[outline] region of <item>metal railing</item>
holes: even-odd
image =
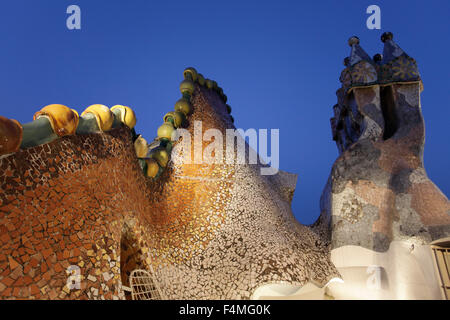
[[[450,297],[450,248],[448,248],[437,246],[432,246],[432,250],[434,255],[437,267],[440,280],[440,286],[443,292],[443,296],[448,300]]]
[[[130,275],[130,285],[132,300],[165,300],[164,296],[155,278],[154,277],[154,273],[150,265],[150,272],[140,269],[133,270]]]

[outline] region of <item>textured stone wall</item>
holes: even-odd
[[[421,244],[450,235],[450,204],[447,198],[427,176],[423,165],[424,125],[420,102],[421,82],[400,83],[382,87],[378,85],[361,88],[354,88],[350,93],[338,90],[338,104],[335,108],[336,118],[344,119],[344,124],[334,130],[341,154],[332,167],[331,174],[323,193],[321,201],[321,217],[315,225],[316,231],[331,242],[334,249],[344,245],[355,245],[381,252],[387,251],[392,240],[405,240],[416,241]]]
[[[145,185],[145,181],[135,159],[129,129],[122,128],[103,134],[65,137],[52,143],[24,150],[0,159],[1,176],[0,213],[1,242],[0,253],[0,295],[4,298],[25,298],[48,299],[79,298],[101,298],[110,299],[123,297],[120,287],[120,243],[123,221],[126,216],[144,212],[145,196],[141,191]],[[70,265],[79,266],[81,271],[81,290],[70,290],[66,285],[68,277],[66,270]]]

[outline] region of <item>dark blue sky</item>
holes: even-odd
[[[418,62],[425,89],[422,95],[422,104],[426,127],[425,166],[430,177],[446,195],[450,195],[450,173],[449,122],[450,116],[449,63],[450,5],[449,1],[280,1],[162,1],[140,0],[123,1],[79,0],[2,1],[0,9],[0,29],[2,45],[0,52],[0,73],[1,115],[23,122],[31,122],[33,114],[43,106],[54,103],[65,104],[81,112],[94,102],[107,105],[124,104],[134,108],[138,118],[136,129],[151,141],[165,113],[171,110],[180,95],[178,87],[184,67],[193,66],[207,77],[217,81],[227,94],[237,128],[280,128],[280,168],[300,175],[292,207],[296,216],[304,224],[313,223],[319,214],[319,199],[332,165],[338,154],[330,132],[329,121],[336,98],[343,58],[349,54],[347,39],[354,34],[360,37],[362,46],[371,56],[382,51],[380,36],[384,31],[392,31],[398,44]],[[72,4],[80,5],[82,15],[82,30],[72,32],[66,28],[66,8]],[[367,30],[365,9],[373,3],[381,7],[381,30]]]

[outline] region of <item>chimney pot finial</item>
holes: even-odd
[[[349,46],[356,45],[354,44],[358,44],[360,43],[360,39],[356,36],[353,36],[349,38],[348,42]]]
[[[393,40],[393,33],[391,32],[384,32],[381,37],[381,40],[384,44],[385,42],[385,41],[389,40]]]

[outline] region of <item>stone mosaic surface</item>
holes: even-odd
[[[128,207],[130,212],[135,210],[140,198],[132,200],[135,195],[130,188],[135,188],[140,176],[131,145],[124,144],[131,136],[124,128],[107,134],[65,137],[49,144],[19,151],[12,155],[0,159],[1,176],[0,209],[1,242],[0,247],[0,297],[5,298],[57,299],[72,298],[112,299],[124,297],[120,287],[120,272],[119,263],[122,216],[127,213],[124,208]],[[81,290],[70,290],[67,284],[68,275],[65,270],[71,265],[78,266],[81,271]],[[137,178],[134,182],[120,177],[123,175]]]
[[[259,165],[197,164],[183,164],[181,152],[178,158],[174,156],[162,176],[155,180],[144,177],[136,157],[129,128],[122,126],[107,132],[63,137],[50,143],[26,149],[0,158],[0,299],[127,299],[121,284],[128,285],[130,272],[136,268],[147,269],[151,266],[164,296],[169,299],[248,299],[257,287],[264,284],[286,282],[303,285],[310,281],[322,285],[339,274],[330,261],[328,248],[313,231],[298,223],[293,216],[290,207],[296,176],[285,173],[270,178],[259,175]],[[193,120],[203,120],[203,129],[216,128],[222,131],[234,127],[225,105],[216,93],[197,85],[191,101],[194,107],[188,130],[193,131]],[[68,270],[74,269],[80,280],[80,289],[70,289]],[[174,144],[174,154],[180,148],[180,144]]]
[[[291,212],[289,189],[293,192],[292,176],[283,173],[276,177],[267,178],[259,174],[259,165],[195,164],[183,164],[183,153],[178,151],[176,144],[173,153],[180,155],[174,158],[173,174],[165,181],[160,181],[164,187],[162,197],[171,199],[166,203],[154,200],[153,206],[156,212],[163,212],[166,220],[155,226],[161,235],[167,234],[167,227],[172,231],[171,244],[160,242],[156,245],[160,247],[150,253],[159,263],[152,265],[160,279],[167,279],[161,286],[166,296],[186,299],[193,296],[203,299],[231,299],[236,298],[247,299],[258,286],[268,283],[286,282],[302,285],[311,280],[323,285],[332,277],[338,274],[328,259],[328,248],[322,245],[319,238],[306,227],[297,223]],[[192,100],[195,112],[190,118],[189,130],[193,133],[192,122],[201,119],[203,132],[210,128],[216,128],[223,132],[228,128],[233,128],[232,122],[224,104],[215,93],[197,86],[195,94]],[[203,142],[201,148],[205,149],[207,142]],[[165,252],[162,256],[157,252]]]

